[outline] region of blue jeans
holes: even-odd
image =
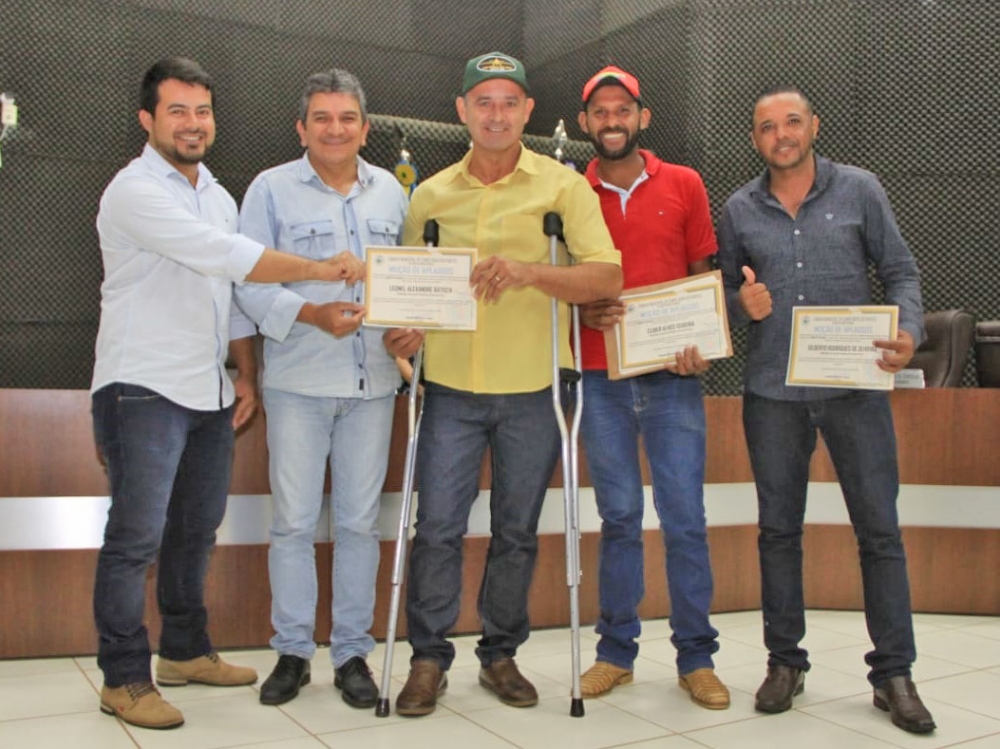
[[[269,572],[272,601],[271,621],[276,632],[269,644],[279,654],[311,659],[315,651],[314,633],[317,602],[317,576],[315,560],[315,536],[321,510],[327,459],[331,474],[330,518],[333,538],[331,660],[336,668],[355,656],[366,657],[375,645],[369,631],[372,625],[379,554],[379,535],[376,527],[381,492],[386,473],[395,401],[395,396],[371,399],[304,396],[267,387],[264,391],[273,509],[269,554]]]
[[[537,552],[537,524],[544,498],[559,454],[560,440],[549,390],[523,394],[476,395],[427,382],[418,451],[419,496],[408,583],[407,616],[413,659],[435,660],[446,671],[454,660],[455,648],[445,637],[458,618],[462,577],[462,544],[471,507],[479,492],[480,469],[487,445],[492,454],[491,538],[478,599],[478,612],[484,629],[476,653],[484,666],[504,657],[513,657],[529,633],[527,599]]]
[[[200,412],[175,404],[149,389],[116,382],[95,392],[92,399],[95,439],[106,461],[112,499],[103,544],[98,557],[94,594],[94,612],[99,638],[98,662],[108,687],[151,680],[148,634],[143,622],[146,570],[160,555],[157,573],[157,597],[162,620],[160,656],[173,660],[189,660],[212,652],[203,597],[205,574],[218,527],[224,516],[230,479],[233,445],[232,408]]]
[[[893,676],[909,675],[915,651],[905,554],[899,528],[896,506],[899,485],[894,427],[887,394],[860,390],[837,398],[800,402],[772,400],[748,393],[744,396],[744,425],[759,502],[759,539],[765,643],[769,651],[769,664],[809,670],[808,654],[799,644],[805,633],[801,542],[810,458],[816,443],[816,429],[820,430],[838,476],[858,543],[868,631],[876,648],[864,657],[870,668],[869,680],[874,686]]]
[[[651,471],[654,501],[666,550],[666,571],[671,604],[672,641],[677,651],[678,673],[713,667],[712,654],[718,650],[718,633],[709,622],[713,585],[707,540],[703,493],[706,428],[700,380],[659,372],[619,381],[610,381],[604,371],[584,372],[584,406],[581,433],[602,524],[599,573],[600,618],[596,630],[600,636],[596,659],[632,670],[641,626],[636,610],[644,595],[643,543],[642,530],[644,494],[638,443],[641,437]]]

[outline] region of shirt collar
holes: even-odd
[[[188,178],[167,161],[160,153],[147,142],[144,146],[141,156],[142,160],[153,173],[165,179],[181,179],[186,184],[190,184]],[[198,162],[198,176],[197,185],[193,188],[200,191],[215,183],[215,178],[204,163]]]
[[[308,157],[308,151],[304,151],[300,161],[298,171],[298,179],[305,183],[315,180],[320,185],[325,184],[315,170]],[[357,158],[357,170],[358,174],[357,181],[363,189],[369,187],[375,181],[375,176],[368,163],[359,156]]]
[[[813,186],[811,187],[807,197],[824,191],[830,183],[834,173],[833,166],[829,159],[814,154],[816,168]],[[750,188],[750,193],[753,198],[760,200],[767,198],[770,194],[770,174],[769,169],[765,168],[762,174],[752,181]]]
[[[519,156],[512,173],[504,176],[499,182],[507,180],[518,171],[522,171],[530,175],[537,175],[539,172],[537,160],[540,156],[529,149],[521,143]],[[458,164],[459,168],[456,172],[455,178],[460,176],[471,184],[481,184],[479,180],[469,172],[469,166],[472,156],[472,149],[471,147]]]
[[[644,170],[650,177],[654,176],[659,171],[661,163],[659,159],[655,158],[650,151],[643,149],[638,150],[643,159],[645,166]],[[590,161],[585,171],[585,175],[593,188],[601,185],[602,181],[597,173],[598,158],[595,158]]]

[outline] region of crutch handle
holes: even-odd
[[[437,246],[439,239],[439,229],[438,222],[434,219],[430,219],[425,222],[423,237],[425,244],[429,246]]]
[[[574,385],[582,379],[582,374],[578,370],[569,368],[559,368],[560,380],[563,384]]]
[[[544,215],[543,222],[543,230],[546,236],[553,237],[562,238],[563,226],[561,216],[555,212],[548,212]]]

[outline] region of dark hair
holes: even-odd
[[[298,119],[305,124],[310,99],[313,94],[320,93],[340,93],[354,96],[358,101],[363,124],[367,119],[367,113],[366,98],[362,86],[356,77],[348,71],[338,68],[334,68],[329,70],[312,74],[308,78],[300,99]]]
[[[779,84],[770,87],[758,95],[754,101],[751,114],[751,119],[753,122],[753,113],[762,100],[771,96],[782,94],[793,94],[799,96],[802,100],[806,107],[807,111],[810,116],[814,114],[814,110],[811,101],[807,96],[799,87],[788,84]]]
[[[140,96],[140,109],[153,114],[159,101],[159,87],[162,82],[169,79],[175,79],[184,83],[202,86],[212,92],[212,82],[210,77],[207,73],[197,62],[183,57],[172,56],[159,60],[148,69],[143,78]]]

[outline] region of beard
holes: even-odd
[[[639,129],[632,133],[623,128],[606,128],[595,135],[588,136],[600,157],[610,160],[620,160],[625,158],[631,154],[637,147],[639,136]],[[601,136],[610,133],[623,133],[626,137],[626,141],[621,148],[613,150],[606,148],[601,140]]]

